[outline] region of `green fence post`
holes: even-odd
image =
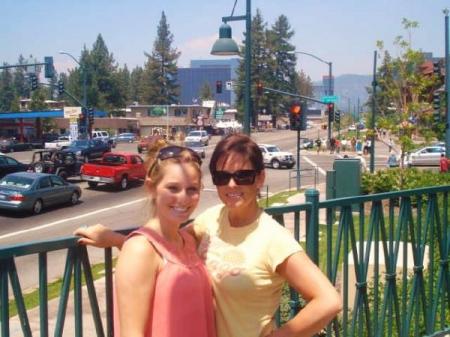
[[[306,213],[306,247],[307,253],[314,263],[318,264],[319,260],[318,252],[319,224],[319,191],[314,189],[307,189],[305,192],[305,201],[312,204],[311,211]]]

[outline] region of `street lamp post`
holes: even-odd
[[[446,157],[450,159],[450,99],[450,59],[449,42],[450,44],[449,37],[449,10],[444,8],[445,20],[445,80],[446,102],[446,116],[445,133]]]
[[[85,130],[87,138],[89,138],[90,137],[89,132],[89,119],[87,115],[88,111],[87,104],[87,73],[84,65],[81,65],[81,64],[73,55],[69,53],[64,51],[60,51],[59,54],[63,54],[68,56],[74,60],[79,66],[83,74],[83,107],[86,114],[85,119]]]
[[[239,16],[232,16],[222,17],[223,23],[219,30],[219,39],[214,44],[211,51],[212,55],[226,56],[235,55],[239,55],[239,49],[236,43],[232,38],[231,27],[226,23],[230,21],[241,21],[245,20],[246,24],[245,41],[245,53],[244,60],[245,72],[244,95],[244,104],[245,106],[244,111],[243,130],[245,134],[250,135],[251,107],[251,0],[246,0],[246,14]]]
[[[332,83],[332,62],[328,62],[313,54],[305,52],[299,51],[294,51],[295,54],[300,54],[309,56],[323,63],[328,65],[329,71],[329,77],[328,90],[327,95],[332,96],[334,95],[334,91]],[[331,121],[329,117],[328,119],[328,141],[330,141],[331,137]]]

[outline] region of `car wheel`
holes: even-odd
[[[123,176],[120,182],[119,187],[122,190],[126,190],[128,187],[128,180],[127,176]]]
[[[271,163],[272,168],[276,169],[280,168],[280,163],[277,159],[273,159]]]
[[[41,213],[41,212],[43,208],[43,203],[41,199],[37,199],[33,205],[32,210],[33,214],[37,214]]]
[[[44,163],[40,162],[39,162],[34,165],[34,172],[39,173],[44,173],[45,171],[45,167]]]
[[[67,180],[68,177],[68,173],[65,171],[63,170],[59,172],[58,175],[59,176],[64,180]]]
[[[88,180],[88,185],[90,188],[94,188],[98,186],[98,183],[97,182],[89,181]]]
[[[79,193],[77,192],[73,192],[70,199],[70,204],[72,205],[76,205],[78,203],[79,199]]]

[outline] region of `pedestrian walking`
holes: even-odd
[[[446,157],[444,153],[441,154],[440,163],[440,172],[443,173],[447,173],[449,168],[449,161]]]
[[[398,167],[398,160],[396,155],[394,151],[391,151],[387,161],[387,167],[390,168],[394,167]]]
[[[315,142],[316,144],[317,149],[317,153],[318,155],[321,149],[322,142],[320,138],[317,138]]]

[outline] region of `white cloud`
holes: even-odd
[[[209,36],[195,38],[187,41],[181,44],[178,49],[181,53],[178,65],[180,67],[189,67],[191,59],[208,59],[214,57],[209,54],[214,43],[218,39],[218,34],[214,34]]]

